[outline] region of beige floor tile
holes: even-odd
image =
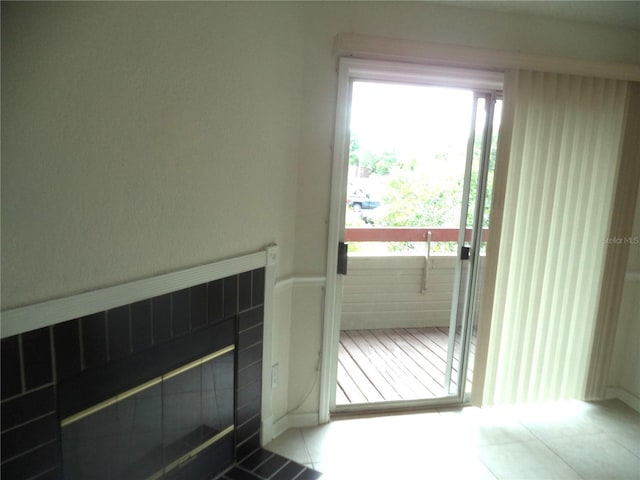
[[[269,443],[265,447],[266,449],[290,459],[298,463],[305,464],[311,464],[312,462],[304,442],[304,440],[300,429],[290,429],[285,432]]]
[[[640,416],[637,412],[618,400],[607,400],[609,401],[588,403],[589,409],[588,414],[591,419],[595,423],[605,432],[611,432],[624,431],[634,428],[640,430]]]
[[[640,480],[640,459],[618,443],[612,434],[595,434],[582,436],[557,438],[546,441],[546,445],[550,448],[586,480],[611,480],[615,479]]]
[[[603,423],[594,416],[594,407],[588,403],[575,401],[566,401],[514,408],[513,413],[514,417],[534,435],[539,439],[544,440],[579,435],[586,435],[606,432]]]
[[[540,441],[535,440],[530,442],[514,443],[479,447],[479,455],[482,461],[498,480],[542,480],[565,480],[580,479],[577,473],[566,463]]]
[[[312,462],[328,461],[326,460],[336,461],[346,454],[352,455],[354,458],[370,451],[375,447],[375,432],[370,423],[365,422],[357,423],[350,421],[346,422],[338,421],[322,426],[302,429],[302,434]]]
[[[436,480],[470,479],[479,480],[496,480],[496,478],[480,460],[473,456],[465,456],[463,461],[451,452],[446,455],[439,455],[434,452],[424,452],[420,456],[412,454],[405,456],[378,452],[366,455],[356,456],[355,458],[347,456],[322,462],[314,463],[314,467],[325,474],[323,480],[375,479],[386,480],[419,480],[423,479]]]
[[[628,425],[626,428],[617,430],[614,432],[610,432],[609,435],[635,455],[640,458],[640,427],[633,425]]]
[[[509,410],[495,409],[475,409],[466,409],[456,412],[443,412],[442,416],[445,420],[445,426],[448,433],[455,442],[465,445],[474,445],[478,446],[530,441],[537,440],[535,436],[519,422],[517,418],[511,414]]]
[[[322,480],[390,480],[447,480],[468,479],[479,480],[572,479],[629,478],[640,480],[640,474],[633,476],[640,460],[640,415],[620,402],[610,401],[598,403],[568,402],[522,408],[473,408],[451,409],[419,414],[387,416],[339,420],[317,427],[290,430],[266,446],[273,451],[325,473]]]
[[[412,418],[408,416],[385,417],[336,421],[326,425],[311,428],[303,429],[302,433],[313,462],[327,461],[342,457],[347,453],[353,456],[371,455],[373,453],[407,455],[430,443],[436,443],[439,437],[436,426],[441,420],[437,412],[430,415],[417,415]]]

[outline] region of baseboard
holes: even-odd
[[[620,400],[635,410],[640,413],[640,397],[630,392],[625,389],[617,387],[608,387],[605,394],[605,398],[610,399],[615,398]]]
[[[287,415],[289,423],[289,428],[303,428],[315,426],[319,425],[319,419],[318,412],[312,412],[308,413],[294,413]]]
[[[272,439],[274,439],[289,429],[289,419],[287,415],[286,415],[275,422],[272,426],[272,435],[273,433]]]
[[[276,438],[283,433],[292,428],[305,428],[319,425],[319,417],[317,412],[313,412],[311,413],[306,413],[288,414],[273,422],[272,416],[264,420],[263,421],[263,432],[262,437],[263,445]]]

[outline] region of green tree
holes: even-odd
[[[383,152],[367,150],[362,150],[358,136],[353,131],[350,138],[349,161],[349,165],[368,169],[370,173],[381,175],[388,175],[392,166],[397,162],[397,150],[383,150]]]
[[[356,134],[352,132],[350,139],[349,160],[349,165],[354,166],[358,166],[360,157],[360,144]]]
[[[361,166],[369,169],[373,173],[380,175],[389,175],[391,169],[397,161],[397,152],[393,150],[386,150],[380,153],[376,153],[368,151],[363,154],[361,158]]]
[[[390,169],[388,180],[382,199],[382,203],[385,207],[385,213],[376,221],[376,226],[399,227],[403,226],[424,227],[459,227],[460,201],[462,194],[462,179],[454,172],[447,173],[444,169],[434,171],[434,164],[430,162],[431,168],[425,167],[424,162],[420,163],[415,160],[409,160],[403,162],[399,162]],[[419,248],[417,244],[409,242],[395,242],[389,247],[393,251],[411,251]],[[446,244],[434,244],[431,251],[448,252],[455,252],[455,246]],[[445,166],[447,161],[446,156],[440,159]]]

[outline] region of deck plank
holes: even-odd
[[[441,335],[437,328],[431,329],[424,328],[426,329],[411,329],[411,334],[415,336],[420,342],[424,344],[426,348],[431,348],[441,361],[440,364],[443,372],[446,371],[448,343],[448,337]],[[454,387],[457,385],[456,378],[457,379],[459,351],[454,347],[453,362],[452,366],[451,381]]]
[[[394,388],[393,384],[389,382],[389,376],[388,372],[381,372],[376,366],[372,357],[371,359],[367,351],[368,349],[366,345],[361,345],[356,342],[347,335],[341,336],[341,342],[348,351],[351,356],[358,366],[361,371],[380,393],[383,400],[402,400],[401,394]]]
[[[441,376],[444,388],[445,373],[447,362],[448,338],[437,334],[437,327],[429,328],[406,329],[408,335],[417,339],[417,345],[423,345],[423,349],[430,352],[433,358],[437,359],[436,362],[439,368],[439,375]],[[452,368],[451,388],[457,388],[457,365],[455,351],[454,349],[454,360]]]
[[[336,401],[337,404],[346,403],[367,403],[367,398],[358,386],[340,360],[339,360],[338,365],[337,378]]]
[[[336,403],[339,404],[343,404],[354,403],[356,402],[352,402],[343,390],[340,382],[339,380],[336,390]]]
[[[358,403],[362,400],[361,396],[364,396],[364,402],[369,402],[382,401],[383,397],[374,384],[370,381],[345,347],[341,339],[339,347],[339,363],[344,369],[345,376],[342,377],[352,379],[353,383],[347,382],[341,385],[347,396],[354,399],[350,403]],[[355,389],[349,388],[353,386],[357,387]]]
[[[421,361],[422,358],[417,351],[414,355],[411,355],[411,345],[407,343],[403,344],[403,338],[399,336],[395,338],[389,337],[386,333],[373,330],[366,334],[377,339],[381,348],[386,348],[401,365],[404,372],[408,380],[414,383],[414,389],[417,393],[414,398],[434,397],[439,395],[442,391],[443,385],[436,380],[432,375],[434,371],[437,376],[437,371],[429,361]],[[431,374],[427,366],[431,366]]]
[[[446,346],[442,346],[436,339],[432,338],[426,333],[422,331],[424,329],[392,329],[396,334],[401,335],[406,332],[411,339],[415,341],[414,345],[430,358],[435,365],[444,372],[447,360],[446,350]]]
[[[444,368],[440,361],[439,357],[430,350],[425,348],[415,340],[415,338],[408,333],[402,335],[390,330],[375,330],[377,336],[385,335],[389,342],[393,342],[402,351],[432,379],[428,382],[433,385],[437,392],[441,392],[444,385]]]
[[[416,337],[423,344],[428,348],[432,348],[434,353],[440,360],[440,367],[443,373],[446,371],[448,343],[448,336],[445,332],[449,329],[444,329],[444,334],[440,329],[441,327],[434,328],[410,329],[412,335]],[[453,362],[451,376],[451,384],[453,388],[457,388],[457,383],[459,360],[459,350],[454,348]]]
[[[366,330],[352,330],[342,331],[340,337],[336,401],[337,405],[395,400],[407,400],[443,397],[444,377],[446,365],[448,342],[448,327],[425,327],[423,328],[397,328]],[[454,361],[451,386],[455,387],[459,361],[460,335],[457,331],[455,340]],[[467,377],[467,390],[471,389],[472,370],[475,353],[475,339],[473,337],[469,357],[469,369]]]
[[[408,369],[400,362],[395,357],[390,350],[375,337],[365,330],[348,331],[349,336],[358,344],[373,361],[374,365],[392,387],[400,396],[402,400],[419,398],[424,389],[413,381],[413,376],[410,369]]]
[[[476,345],[475,340],[475,334],[470,342],[467,375],[467,382],[466,387],[467,391],[470,391],[472,385],[473,367],[475,356],[475,349]],[[454,364],[455,375],[457,376],[459,361],[459,354],[461,346],[461,333],[457,329],[455,337]],[[448,338],[448,329],[443,327],[439,327],[438,326],[436,336],[442,340],[444,338]]]

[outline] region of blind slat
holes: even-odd
[[[626,82],[533,72],[521,71],[511,79],[516,82],[515,109],[496,282],[484,393],[484,404],[505,404],[578,398],[583,394],[604,260],[605,238],[611,212],[626,91]]]

